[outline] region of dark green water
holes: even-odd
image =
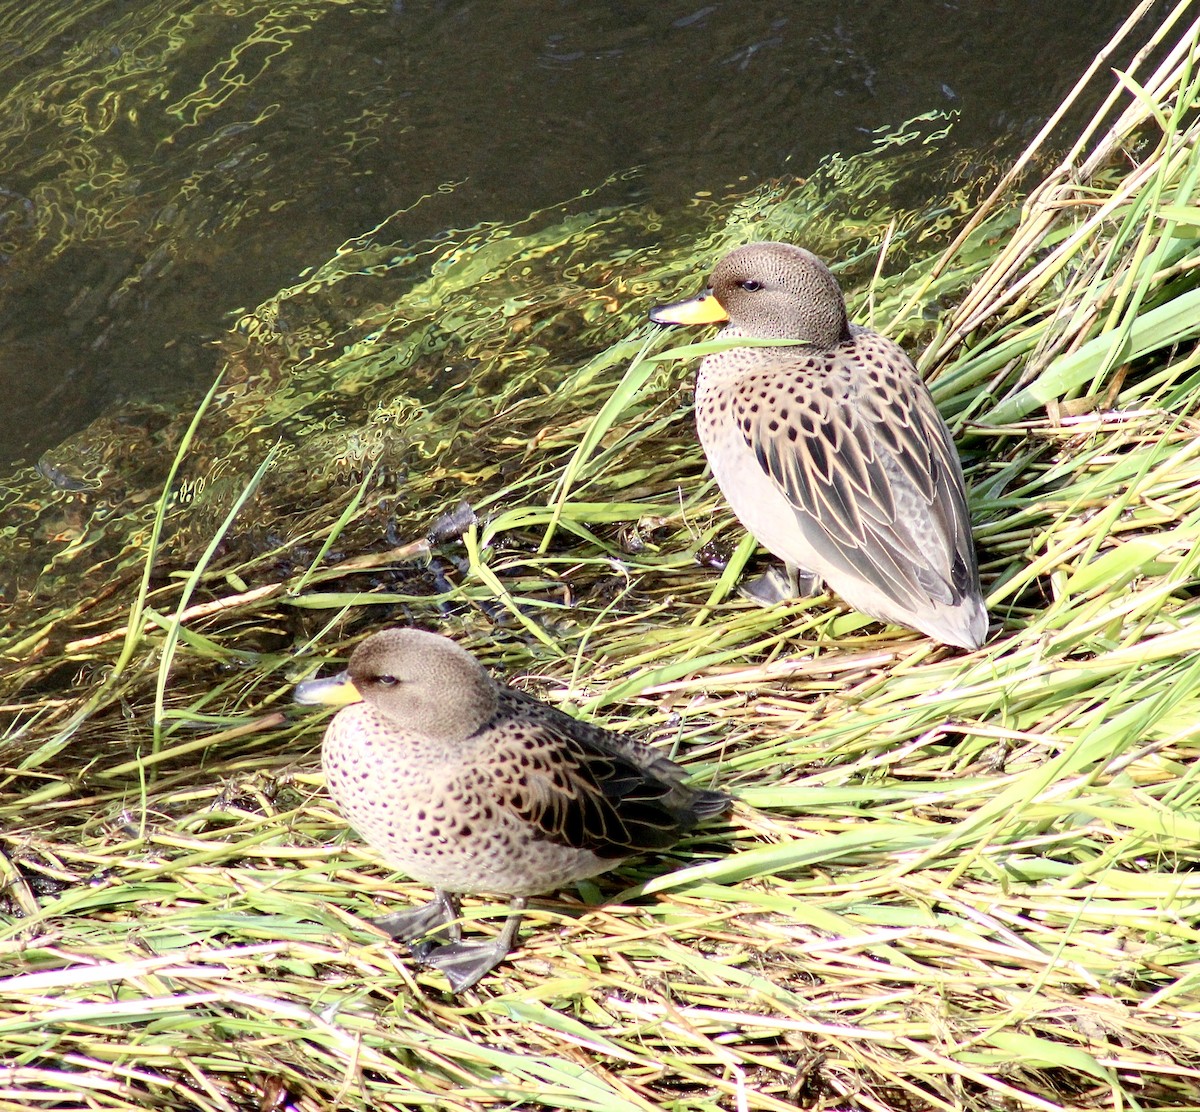
[[[1128,10],[1116,1],[808,4],[665,2],[649,4],[528,0],[518,5],[463,2],[96,0],[4,0],[0,12],[0,359],[6,402],[0,414],[0,462],[30,462],[102,413],[143,398],[190,406],[216,370],[215,340],[226,332],[239,308],[256,305],[353,238],[405,209],[403,235],[414,243],[452,229],[516,219],[623,174],[614,197],[658,210],[664,227],[684,221],[697,193],[738,191],[775,176],[806,176],[829,152],[862,150],[872,131],[934,108],[960,111],[953,142],[969,149],[1013,151],[1041,122]]]

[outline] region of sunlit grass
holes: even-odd
[[[6,925],[0,939],[0,1109],[480,1109],[1034,1109],[1200,1107],[1200,575],[1200,324],[1196,32],[1175,27],[1154,73],[1117,79],[1116,116],[1097,117],[1070,158],[1030,187],[1034,149],[943,257],[920,252],[919,223],[899,220],[889,240],[903,267],[855,292],[856,317],[929,342],[921,361],[960,437],[993,627],[984,649],[964,655],[815,598],[764,611],[733,589],[754,555],[708,476],[692,429],[675,338],[634,322],[644,306],[596,311],[595,289],[548,289],[543,316],[510,303],[509,332],[468,341],[483,387],[389,384],[399,343],[419,352],[421,312],[469,324],[522,241],[481,232],[408,296],[404,329],[372,306],[333,369],[306,355],[269,399],[234,390],[178,439],[167,488],[130,514],[129,535],[110,556],[111,588],[94,598],[62,597],[6,641],[5,706],[12,716],[0,782],[0,870]],[[513,957],[462,999],[361,920],[423,894],[373,861],[324,797],[316,753],[323,722],[289,702],[297,679],[341,661],[366,629],[408,621],[442,629],[522,688],[611,727],[637,731],[740,801],[732,814],[665,854],[536,903]],[[800,185],[716,208],[709,255],[752,237],[836,239],[831,213]],[[699,266],[693,247],[594,265],[605,277],[669,299]],[[352,429],[324,418],[290,441],[306,404],[293,380],[367,397]],[[192,506],[178,492],[207,434],[227,450]],[[542,333],[576,334],[607,340],[593,357],[557,367]],[[544,254],[597,231],[573,216],[554,228]],[[495,930],[498,907],[471,900],[472,930]],[[842,188],[871,175],[870,159],[836,166]],[[465,496],[476,516],[433,528]],[[315,276],[323,295],[355,261]]]

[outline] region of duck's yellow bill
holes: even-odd
[[[657,307],[650,312],[649,316],[651,321],[662,324],[691,325],[726,322],[729,318],[724,309],[713,295],[710,289],[697,297]]]
[[[347,671],[324,679],[311,679],[296,685],[293,696],[294,702],[307,705],[319,704],[337,706],[343,706],[362,701],[362,694],[350,679]]]

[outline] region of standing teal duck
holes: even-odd
[[[766,242],[736,248],[719,261],[711,276],[709,289],[699,297],[654,309],[651,320],[665,324],[727,323],[719,339],[746,337],[795,341],[787,346],[736,346],[708,355],[700,364],[695,391],[698,435],[718,484],[745,528],[785,564],[794,594],[801,570],[824,581],[850,605],[877,619],[916,629],[943,643],[972,650],[983,644],[988,628],[960,462],[948,429],[915,367],[897,343],[848,321],[844,297],[831,271],[812,253],[790,244]]]
[[[432,934],[433,940],[412,946],[417,959],[445,972],[455,993],[470,987],[503,959],[514,945],[526,898],[605,872],[636,853],[666,849],[701,821],[724,813],[733,801],[723,793],[686,787],[684,769],[636,740],[585,723],[491,679],[473,656],[441,635],[403,627],[373,634],[354,650],[345,674],[297,686],[297,702],[345,704],[327,727],[321,754],[329,792],[346,820],[392,866],[436,889],[432,903],[380,919],[375,924],[394,938],[412,942]],[[458,896],[465,893],[499,893],[512,898],[510,915],[497,941],[461,942]]]

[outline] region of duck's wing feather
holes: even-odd
[[[874,585],[910,608],[928,599],[951,606],[978,592],[978,573],[960,465],[950,434],[922,380],[898,344],[872,333],[861,332],[835,351],[776,358],[758,377],[757,391],[744,391],[737,401],[737,418],[747,445],[795,510],[806,539],[829,564]]]
[[[509,688],[501,688],[498,716],[485,726],[496,744],[488,763],[507,778],[497,795],[525,821],[537,828],[548,840],[614,858],[668,847],[703,818],[723,813],[732,801],[722,793],[689,788],[683,784],[684,769],[631,739],[586,724]]]

